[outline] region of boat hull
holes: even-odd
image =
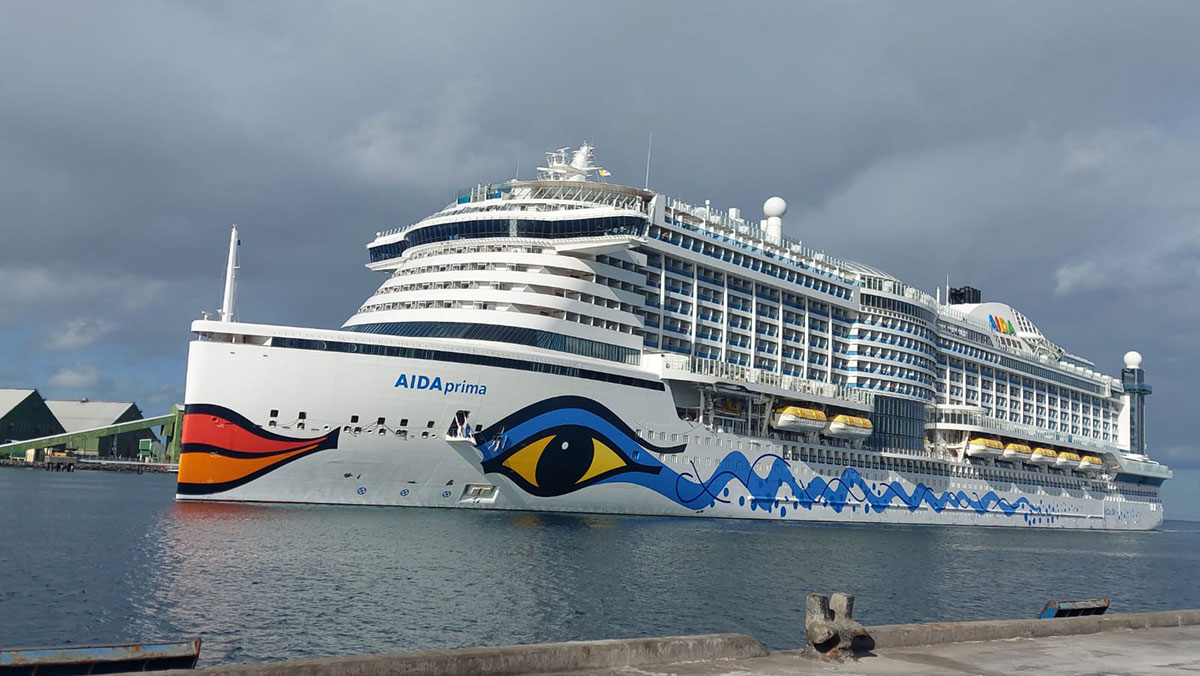
[[[829,422],[823,433],[826,436],[837,438],[860,440],[868,438],[872,434],[872,429],[859,427],[840,422]]]
[[[1106,529],[1151,529],[1162,521],[1161,507],[1152,501],[1112,500],[1111,495],[1083,488],[1027,495],[1000,483],[993,489],[943,470],[945,465],[828,444],[812,444],[724,434],[678,418],[671,396],[649,373],[639,386],[479,364],[198,340],[190,345],[178,500],[406,506],[813,521]],[[539,454],[561,453],[567,446],[592,448],[592,468],[544,474]],[[467,410],[470,429],[452,427]]]
[[[1002,455],[1002,451],[982,444],[969,444],[966,450],[967,456],[978,458],[997,458]]]
[[[772,426],[777,429],[806,433],[814,433],[821,432],[825,427],[826,421],[803,418],[789,414],[778,414],[773,417]]]

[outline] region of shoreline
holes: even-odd
[[[149,473],[160,474],[169,474],[177,471],[177,465],[162,463],[141,463],[131,462],[118,464],[112,461],[75,458],[74,471],[94,471],[141,474]],[[47,471],[47,462],[35,462],[31,463],[21,460],[6,459],[0,459],[0,467]]]

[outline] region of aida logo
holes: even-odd
[[[456,382],[449,380],[443,381],[439,376],[431,377],[420,374],[401,374],[393,387],[414,390],[439,391],[446,395],[455,394],[472,394],[485,395],[487,391],[486,385],[469,383],[464,380],[460,382]]]
[[[989,321],[993,330],[1011,335],[1016,335],[1016,331],[1012,324],[1003,318],[992,315],[989,315]]]

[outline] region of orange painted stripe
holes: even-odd
[[[293,450],[301,446],[324,440],[327,436],[316,439],[300,439],[281,441],[266,439],[218,416],[192,413],[184,416],[181,444],[205,444],[228,450],[258,453],[272,453]]]
[[[181,455],[177,482],[199,484],[222,483],[236,480],[263,469],[280,463],[288,459],[317,447],[317,444],[311,444],[288,453],[261,458],[233,458],[212,453],[185,453]]]

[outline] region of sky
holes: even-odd
[[[444,207],[461,187],[531,175],[545,151],[590,140],[615,183],[643,185],[649,136],[653,135],[650,188],[687,202],[737,208],[757,219],[766,196],[788,199],[784,233],[836,256],[869,263],[931,293],[948,279],[1019,308],[1053,341],[1118,375],[1125,350],[1140,350],[1153,392],[1148,404],[1150,454],[1179,470],[1167,489],[1168,516],[1200,519],[1200,455],[1192,423],[1200,344],[1200,2],[762,2],[438,3],[0,2],[0,373],[0,386],[35,386],[47,397],[135,400],[150,415],[182,400],[189,321],[219,307],[229,224],[238,223],[243,242],[238,314],[243,321],[338,327],[381,281],[364,267],[367,244],[378,231],[410,223]]]

